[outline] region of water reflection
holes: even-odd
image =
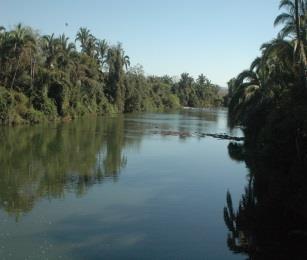
[[[307,255],[307,206],[306,202],[307,194],[306,158],[302,159],[283,146],[275,147],[267,147],[266,150],[261,152],[251,145],[231,144],[228,146],[230,157],[236,160],[244,160],[250,172],[248,176],[248,181],[243,194],[236,211],[234,207],[231,194],[227,192],[227,205],[224,209],[224,217],[225,223],[229,231],[228,234],[227,243],[230,250],[235,253],[240,253],[249,257],[248,259],[293,259],[306,259]]]
[[[165,139],[175,136],[184,142],[196,132],[206,132],[213,133],[226,132],[230,133],[227,124],[227,111],[222,109],[218,110],[196,110],[184,110],[172,113],[152,113],[100,118],[86,118],[66,124],[53,124],[33,126],[23,126],[12,128],[2,127],[0,133],[0,189],[0,207],[10,214],[17,217],[21,214],[31,211],[40,198],[64,198],[66,193],[74,193],[78,196],[83,196],[94,183],[101,183],[107,180],[117,181],[120,172],[126,165],[128,159],[124,149],[139,149],[144,134],[152,134],[154,130]],[[236,133],[240,135],[239,129],[235,129]],[[177,134],[164,134],[173,132]]]
[[[130,139],[124,136],[124,121],[122,117],[115,118],[104,118],[102,122],[95,119],[86,119],[67,124],[28,127],[2,128],[0,139],[1,144],[0,149],[0,207],[9,213],[17,216],[21,213],[28,212],[33,208],[36,201],[41,197],[54,198],[64,197],[66,192],[73,192],[81,197],[93,183],[100,183],[107,179],[116,181],[121,170],[128,162],[123,150],[128,145],[140,142],[141,137]]]
[[[246,170],[243,164],[234,163],[227,154],[228,140],[220,140],[209,137],[200,137],[194,132],[211,133],[230,133],[227,124],[227,115],[225,110],[205,110],[203,111],[186,111],[167,113],[154,113],[134,114],[109,118],[87,118],[66,124],[60,124],[10,128],[1,128],[0,135],[0,226],[0,258],[29,259],[93,259],[219,259],[241,259],[241,256],[235,256],[228,250],[224,240],[226,228],[221,217],[221,209],[224,204],[224,193],[228,188],[233,191],[234,198],[240,193],[245,181],[242,177]],[[232,177],[228,172],[243,173]],[[232,158],[236,158],[235,152]]]

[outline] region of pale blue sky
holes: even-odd
[[[273,26],[273,20],[279,12],[278,7],[279,0],[222,0],[218,1],[196,0],[118,0],[114,1],[96,0],[0,0],[0,24],[10,28],[19,22],[37,28],[42,34],[61,33],[65,32],[73,41],[77,30],[82,26],[88,27],[97,38],[103,38],[112,43],[121,42],[133,65],[140,63],[147,74],[164,75],[179,75],[183,72],[188,72],[195,77],[202,72],[215,83],[225,86],[228,80],[249,66],[250,62],[258,55],[260,45],[276,36],[277,30]]]

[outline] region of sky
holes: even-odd
[[[130,56],[131,65],[141,64],[147,75],[163,75],[178,76],[185,71],[195,77],[203,72],[213,83],[223,86],[227,86],[227,81],[248,67],[255,57],[259,55],[259,48],[261,44],[272,39],[277,35],[278,29],[273,27],[273,21],[280,12],[278,8],[279,0],[154,0],[36,0],[0,0],[0,25],[10,29],[19,22],[37,29],[42,34],[58,34],[65,33],[73,42],[77,31],[81,27],[87,27],[95,37],[106,40],[111,43],[122,42],[126,54]]]

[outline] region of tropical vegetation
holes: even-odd
[[[224,219],[229,231],[227,239],[228,246],[233,252],[246,254],[251,259],[289,259],[298,253],[298,259],[306,259],[307,255],[306,246],[307,239],[306,212],[305,200],[307,195],[306,183],[307,155],[307,87],[306,79],[307,73],[307,0],[281,0],[279,7],[285,11],[276,17],[274,25],[282,25],[277,38],[261,46],[261,56],[255,59],[248,70],[244,71],[229,81],[229,120],[232,125],[241,125],[245,133],[245,144],[231,143],[228,148],[230,157],[237,161],[244,160],[250,171],[248,178],[248,184],[236,210],[234,208],[230,192],[227,193],[227,205],[224,209]]]
[[[247,139],[256,141],[260,146],[270,141],[277,140],[283,140],[287,143],[292,143],[293,153],[300,153],[303,144],[302,140],[306,139],[307,129],[307,107],[306,103],[307,91],[306,77],[307,73],[307,64],[306,60],[307,44],[307,0],[282,0],[280,3],[280,8],[286,11],[276,17],[274,24],[283,26],[276,39],[269,41],[261,46],[261,56],[256,58],[252,63],[249,69],[242,72],[235,78],[229,81],[229,116],[231,125],[238,124],[242,125],[246,133]]]
[[[112,45],[105,40],[98,39],[86,28],[80,28],[73,43],[64,33],[57,37],[53,34],[41,36],[31,28],[19,24],[10,31],[0,26],[0,123],[4,124],[27,123],[35,123],[44,120],[54,120],[60,118],[68,120],[87,114],[96,114],[117,113],[152,110],[161,110],[177,108],[181,106],[203,106],[220,105],[222,100],[219,94],[219,87],[212,84],[202,73],[196,81],[186,73],[182,74],[180,80],[175,80],[168,76],[161,77],[151,76],[145,76],[141,66],[130,67],[130,58],[125,52],[121,44]]]

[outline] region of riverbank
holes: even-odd
[[[115,104],[111,104],[108,100],[104,100],[104,104],[96,105],[93,108],[89,106],[67,107],[64,114],[58,110],[56,105],[52,99],[46,97],[44,102],[37,108],[32,104],[35,103],[35,97],[29,97],[22,93],[14,90],[8,90],[4,87],[0,87],[0,125],[16,125],[29,124],[31,125],[46,122],[68,122],[78,118],[81,118],[85,116],[95,116],[114,115],[135,112],[163,112],[172,110],[189,109],[197,110],[206,109],[214,109],[213,105],[207,108],[191,107],[184,107],[179,104],[179,99],[174,94],[170,94],[167,98],[160,99],[158,103],[151,98],[146,98],[148,99],[141,108],[134,110],[133,109],[126,111],[120,112]]]

